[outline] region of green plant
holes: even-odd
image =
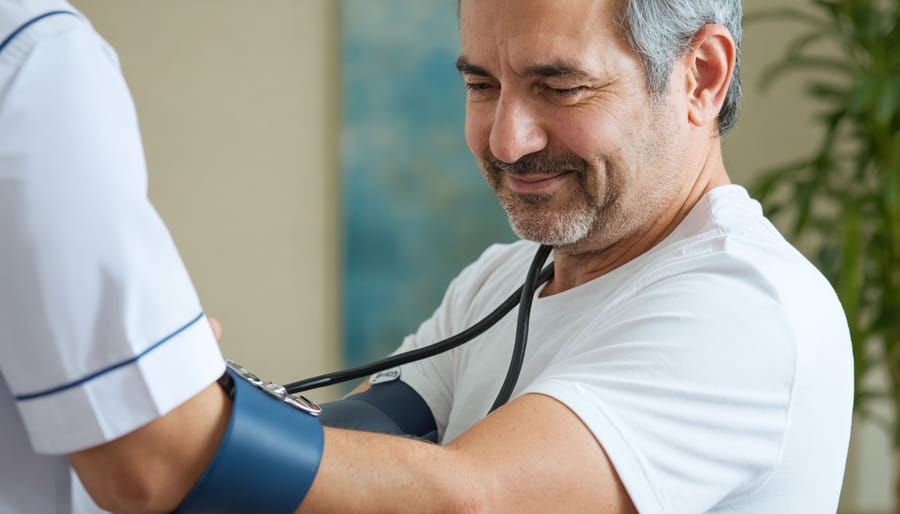
[[[883,425],[892,437],[894,448],[900,448],[900,423],[878,417],[872,408],[874,398],[890,401],[894,414],[900,414],[900,31],[900,0],[810,0],[808,8],[780,8],[748,15],[747,20],[788,19],[801,23],[802,31],[789,44],[783,56],[767,69],[762,80],[763,86],[788,73],[803,73],[805,90],[822,109],[818,117],[825,134],[813,155],[766,172],[751,188],[774,218],[789,224],[791,235],[801,241],[837,290],[848,318],[854,346],[856,386],[856,412]],[[873,389],[872,374],[886,372],[890,385]]]

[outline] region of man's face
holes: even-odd
[[[618,0],[463,0],[460,13],[461,49],[459,67],[467,86],[466,140],[508,215],[513,229],[521,237],[573,252],[600,251],[643,230],[675,202],[687,185],[682,177],[683,153],[678,142],[683,135],[686,107],[673,100],[673,93],[660,100],[651,100],[638,55],[629,47],[616,27]]]

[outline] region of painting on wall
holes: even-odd
[[[446,286],[458,272],[492,243],[514,241],[505,216],[467,148],[464,139],[465,87],[454,66],[459,52],[457,17],[451,1],[392,0],[388,1],[341,0],[342,86],[341,152],[343,235],[343,326],[345,365],[356,365],[388,354],[438,307]]]

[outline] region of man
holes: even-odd
[[[399,377],[422,397],[435,420],[441,446],[326,429],[322,467],[300,511],[507,512],[833,512],[837,506],[849,436],[852,401],[852,358],[845,318],[834,293],[823,277],[779,235],[744,189],[730,183],[721,155],[720,135],[734,124],[739,100],[738,63],[742,8],[739,0],[461,0],[459,7],[461,53],[457,64],[467,87],[466,141],[508,215],[512,227],[526,242],[492,247],[454,280],[436,312],[400,348],[412,350],[457,333],[479,320],[520,285],[537,243],[553,246],[555,274],[534,299],[528,353],[511,402],[487,416],[508,364],[515,320],[508,318],[473,342],[442,356],[401,367]]]

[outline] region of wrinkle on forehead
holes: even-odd
[[[618,28],[618,6],[621,0],[469,0],[462,3],[460,16],[461,54],[467,62],[489,69],[496,74],[506,71],[519,75],[525,75],[536,66],[557,62],[568,62],[590,73],[609,66],[605,62],[618,52],[610,52],[614,47],[628,53],[632,53]]]

